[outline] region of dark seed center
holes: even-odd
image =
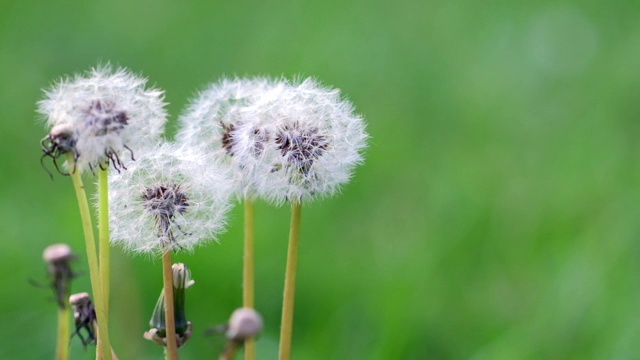
[[[315,128],[300,129],[298,124],[295,123],[291,126],[285,126],[280,130],[276,136],[275,141],[278,145],[277,149],[281,151],[282,156],[286,158],[289,163],[306,175],[309,171],[315,160],[322,156],[327,148],[329,143],[325,136],[319,134],[319,130]]]
[[[93,128],[93,134],[96,136],[103,136],[110,133],[119,133],[128,123],[129,118],[126,112],[121,110],[116,110],[114,102],[96,100],[91,103],[91,105],[87,111],[86,125]]]

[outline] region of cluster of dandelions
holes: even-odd
[[[74,179],[82,217],[95,302],[95,318],[85,322],[96,326],[99,358],[111,358],[108,336],[109,292],[108,244],[118,244],[133,252],[159,254],[163,260],[164,290],[152,317],[152,331],[144,336],[166,347],[168,359],[178,359],[177,347],[182,346],[191,336],[191,324],[185,317],[184,286],[176,288],[176,265],[171,263],[171,252],[193,249],[217,237],[224,229],[232,197],[244,202],[245,210],[243,269],[243,308],[250,312],[254,305],[254,261],[253,202],[259,198],[278,206],[287,202],[293,206],[283,301],[280,352],[280,359],[290,358],[294,294],[301,205],[314,199],[335,194],[351,177],[354,169],[361,161],[367,138],[362,118],[356,114],[351,103],[341,98],[338,90],[325,87],[313,79],[298,81],[265,78],[226,79],[212,85],[198,95],[179,119],[179,128],[175,143],[161,139],[166,119],[162,90],[145,89],[146,81],[122,69],[114,70],[107,66],[94,69],[86,75],[60,81],[39,104],[39,110],[45,117],[51,132],[42,141],[43,159],[50,158],[58,171]],[[100,263],[94,245],[89,211],[83,203],[80,173],[99,173],[97,202],[100,230]],[[233,336],[228,331],[229,344],[220,356],[231,359],[238,346],[245,346],[245,359],[255,359],[254,332],[240,332],[231,325]],[[248,320],[249,329],[258,329],[263,326],[257,313]],[[67,160],[67,173],[58,168],[58,159],[64,155]],[[180,264],[181,274],[188,273],[185,265]],[[117,171],[108,173],[109,166]]]
[[[226,80],[212,85],[198,97],[180,119],[181,127],[177,135],[178,142],[201,150],[213,159],[220,159],[233,173],[238,198],[261,198],[277,205],[290,201],[298,202],[311,200],[316,197],[332,195],[339,190],[341,185],[349,181],[354,169],[362,160],[362,151],[366,145],[367,136],[362,118],[354,113],[353,104],[340,98],[339,90],[326,88],[311,78],[299,82],[279,81],[263,78]]]

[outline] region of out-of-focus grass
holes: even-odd
[[[47,292],[29,285],[28,278],[44,279],[41,249],[54,242],[68,242],[82,255],[82,234],[70,180],[57,175],[53,183],[39,165],[38,142],[47,132],[36,120],[35,106],[44,88],[61,75],[84,71],[97,63],[109,61],[142,73],[166,90],[173,121],[196,91],[225,75],[311,75],[342,90],[365,116],[372,138],[365,162],[340,196],[304,207],[294,338],[295,359],[571,359],[634,358],[640,323],[640,261],[640,170],[639,166],[640,6],[632,1],[578,4],[550,2],[524,4],[516,1],[456,2],[447,1],[258,3],[162,1],[133,3],[122,1],[85,4],[5,1],[0,5],[0,149],[2,166],[0,182],[0,276],[4,289],[0,298],[0,359],[49,359],[54,352],[55,307]],[[241,208],[236,209],[221,242],[176,258],[190,265],[197,284],[188,293],[188,315],[195,325],[195,335],[181,351],[185,359],[212,358],[223,340],[203,337],[205,327],[224,321],[241,302]],[[162,350],[141,338],[161,287],[160,261],[131,255],[114,250],[112,339],[123,359],[159,359]],[[257,305],[266,320],[266,330],[257,345],[261,359],[275,358],[277,341],[289,211],[257,204]],[[92,358],[74,339],[72,358]],[[90,289],[87,275],[73,284],[76,291]],[[78,267],[86,271],[83,254]]]

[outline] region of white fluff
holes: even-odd
[[[287,202],[305,202],[318,197],[334,195],[341,185],[349,181],[355,166],[363,161],[361,152],[366,146],[367,135],[362,117],[354,113],[353,104],[341,98],[339,90],[324,87],[311,78],[298,83],[281,82],[263,91],[241,110],[243,120],[234,132],[235,160],[251,181],[245,185],[255,191],[258,196],[278,205]]]
[[[179,119],[179,127],[176,137],[177,142],[209,158],[214,162],[218,162],[225,166],[234,182],[236,196],[240,198],[253,197],[255,192],[250,189],[250,182],[245,171],[239,167],[236,161],[234,140],[231,138],[233,129],[237,129],[243,121],[248,121],[243,117],[244,109],[270,88],[274,86],[274,82],[266,78],[256,78],[248,79],[236,78],[234,79],[225,79],[210,85],[193,100],[187,110]]]
[[[109,176],[109,205],[112,242],[135,252],[160,252],[170,250],[189,250],[210,240],[215,240],[216,236],[224,230],[226,215],[230,207],[231,184],[225,171],[215,162],[202,162],[202,157],[192,151],[174,144],[165,143],[141,152],[136,161],[131,164],[127,170],[120,173],[111,172]],[[188,206],[184,207],[182,212],[173,212],[170,227],[174,240],[169,242],[158,227],[158,211],[150,211],[142,196],[148,188],[157,186],[179,186],[180,192],[186,196]]]
[[[164,108],[163,91],[156,89],[145,89],[146,79],[137,76],[124,69],[114,70],[108,66],[94,68],[83,76],[78,75],[72,79],[62,79],[50,89],[45,91],[46,98],[38,103],[38,111],[46,117],[47,125],[52,128],[62,124],[72,129],[75,142],[73,149],[77,158],[76,168],[83,171],[109,163],[109,154],[128,166],[131,155],[126,147],[130,148],[136,156],[138,150],[157,142],[164,130],[167,115]]]

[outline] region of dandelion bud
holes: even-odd
[[[84,76],[61,80],[53,88],[45,91],[47,97],[39,102],[38,111],[46,117],[47,125],[51,127],[51,132],[41,141],[44,157],[51,157],[56,167],[58,158],[67,153],[73,154],[75,162],[72,172],[76,169],[83,171],[111,165],[118,171],[126,167],[122,156],[125,152],[133,159],[133,152],[157,141],[163,132],[166,119],[162,91],[155,89],[145,89],[146,79],[134,75],[124,69],[113,70],[109,65],[93,69]]]
[[[246,119],[244,114],[245,108],[251,104],[255,98],[276,84],[267,78],[237,79],[230,80],[226,79],[211,85],[192,102],[188,109],[179,119],[179,129],[176,137],[179,144],[195,149],[230,170],[230,175],[234,180],[234,191],[238,197],[251,196],[250,185],[250,179],[246,176],[247,172],[237,165],[235,155],[235,147],[234,132]]]
[[[185,307],[186,309],[185,296],[185,289],[194,284],[194,282],[191,278],[190,272],[185,264],[181,263],[177,263],[172,265],[174,291],[174,317],[176,326],[177,346],[181,348],[191,336],[192,332],[192,324],[186,318]],[[161,293],[152,315],[150,322],[151,329],[144,333],[144,338],[166,347],[165,299],[163,290]]]
[[[288,84],[273,87],[264,93],[244,109],[243,115],[249,120],[242,123],[234,132],[235,147],[238,166],[249,172],[258,195],[276,204],[311,200],[318,196],[327,196],[336,193],[342,184],[348,182],[356,165],[362,162],[361,152],[366,146],[367,136],[362,118],[354,113],[353,105],[340,97],[339,90],[326,88],[310,78],[298,84]]]
[[[71,295],[69,298],[70,303],[74,312],[75,330],[71,337],[78,336],[85,347],[90,344],[96,344],[96,339],[95,324],[97,320],[94,306],[88,293],[84,292]]]
[[[243,341],[256,336],[262,331],[263,323],[261,316],[253,308],[239,308],[234,311],[231,316],[226,333],[226,337],[231,340],[238,341]]]
[[[191,279],[190,271],[185,264],[182,263],[172,264],[173,284],[174,288],[181,289],[185,289],[193,285],[195,281]]]
[[[109,177],[110,189],[109,196],[111,235],[112,241],[136,252],[160,252],[176,250],[189,250],[200,244],[213,239],[224,229],[226,214],[230,206],[231,185],[223,170],[215,171],[220,168],[214,163],[203,164],[196,153],[173,144],[161,144],[141,152],[137,161],[130,166],[128,170],[119,174],[112,172]]]
[[[46,248],[43,253],[43,258],[48,266],[48,273],[50,277],[51,285],[55,293],[58,306],[62,309],[66,308],[71,286],[71,280],[76,277],[71,268],[70,263],[76,259],[70,248],[67,244],[55,244]]]

